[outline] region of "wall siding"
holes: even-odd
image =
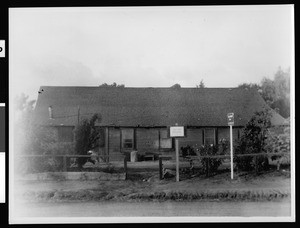
[[[230,131],[229,127],[227,128],[218,128],[218,140],[222,139],[223,138],[224,138],[229,141],[230,139]],[[234,141],[238,140],[239,136],[240,134],[241,136],[241,128],[233,128],[233,141]]]
[[[184,138],[180,138],[179,141],[179,148],[184,147],[188,145],[190,146],[194,146],[198,145],[198,146],[203,144],[203,130],[201,129],[187,129],[186,133],[186,137]]]
[[[140,128],[136,129],[136,144],[137,150],[139,154],[144,154],[150,152],[158,152],[159,148],[159,142],[158,144],[159,136],[159,129],[147,129]]]
[[[109,141],[108,139],[110,161],[120,160],[122,159],[121,156],[122,155],[120,145],[121,136],[120,129],[114,128],[109,128]]]

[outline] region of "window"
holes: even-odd
[[[133,149],[134,147],[134,129],[123,129],[121,130],[122,136],[122,148],[127,149]]]
[[[58,127],[58,141],[61,142],[72,142],[74,138],[73,129],[73,127],[69,126],[60,126],[62,127]]]
[[[133,148],[133,140],[131,139],[124,139],[124,142],[123,147],[126,148]]]
[[[172,147],[172,138],[168,138],[168,134],[167,129],[161,129],[160,132],[160,148],[163,149],[171,149]]]
[[[204,144],[207,145],[213,144],[214,146],[215,142],[215,129],[205,129],[204,134]]]

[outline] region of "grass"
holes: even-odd
[[[197,200],[202,201],[224,201],[228,200],[245,201],[255,201],[276,200],[288,197],[290,196],[290,174],[289,170],[285,170],[277,171],[273,169],[257,175],[253,172],[236,172],[233,180],[231,180],[229,171],[222,171],[214,174],[213,176],[207,177],[203,174],[192,177],[181,175],[181,181],[176,183],[175,178],[159,180],[158,169],[129,169],[127,181],[101,181],[97,180],[61,181],[27,181],[19,182],[17,197],[27,200],[32,201],[65,202],[74,201],[105,201],[109,200],[116,201],[193,201]]]
[[[122,192],[118,192],[117,194],[113,194],[105,191],[89,190],[80,190],[78,191],[52,191],[32,192],[28,192],[23,195],[24,199],[32,201],[50,201],[54,202],[75,201],[105,201],[109,200],[122,201],[167,201],[193,201],[197,200],[201,201],[214,200],[220,200],[227,201],[225,200],[262,201],[267,201],[285,198],[290,196],[288,192],[272,191],[267,192],[259,191],[239,191],[235,190],[231,191],[230,190],[210,192],[211,191],[187,192],[172,191],[168,192],[151,192],[133,193],[129,194]]]

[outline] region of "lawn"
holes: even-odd
[[[205,200],[209,199],[213,200],[220,199],[257,200],[273,199],[285,197],[289,197],[291,190],[291,182],[289,170],[283,170],[277,171],[274,167],[257,176],[254,172],[241,172],[235,173],[233,181],[230,177],[230,172],[226,167],[218,173],[213,174],[209,178],[204,174],[200,174],[192,176],[187,174],[181,174],[179,183],[175,181],[175,177],[159,180],[158,163],[157,161],[128,163],[128,176],[127,180],[111,181],[88,180],[64,181],[28,181],[16,180],[14,189],[16,198],[26,200],[68,201],[111,200],[174,200],[185,200],[198,199]],[[163,165],[170,169],[174,169],[175,164],[169,161]],[[182,168],[186,165],[188,168],[188,163],[182,166]]]

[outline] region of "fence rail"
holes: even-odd
[[[62,159],[62,163],[63,171],[67,171],[68,169],[68,165],[69,161],[67,161],[68,159],[73,158],[98,158],[98,162],[98,163],[107,164],[109,163],[110,158],[116,159],[117,158],[121,161],[125,160],[126,157],[123,155],[84,155],[66,154],[42,154],[28,154],[26,155],[19,155],[15,157],[18,158],[24,158],[22,159],[31,158],[57,158]],[[99,158],[102,158],[101,161]],[[126,166],[125,169],[127,168]]]
[[[280,156],[289,155],[290,157],[290,153],[283,152],[279,152],[277,153],[261,153],[243,154],[234,154],[233,157],[253,157],[254,159],[254,167],[256,175],[258,172],[258,159],[256,158],[261,157]],[[195,155],[197,156],[186,156],[186,157],[189,161],[196,160],[206,159],[205,165],[206,167],[206,176],[210,176],[210,169],[209,165],[210,163],[210,159],[220,159],[229,158],[232,156],[230,155],[203,155],[199,156]]]
[[[290,153],[283,152],[279,153],[281,152],[277,153],[260,153],[244,154],[235,154],[232,156],[237,157],[257,156],[271,156],[290,155]],[[230,155],[202,155],[198,156],[197,155],[193,156],[186,156],[186,158],[191,159],[195,159],[210,158],[230,158]]]

